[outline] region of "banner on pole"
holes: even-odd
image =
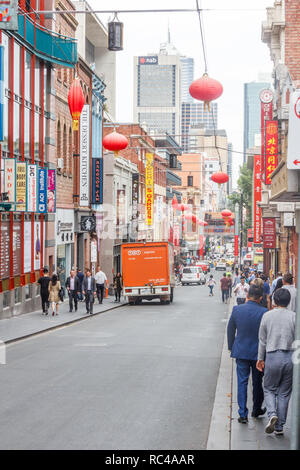
[[[257,205],[261,200],[261,190],[262,186],[261,179],[261,155],[255,155],[254,158],[254,244],[261,244],[261,208]]]

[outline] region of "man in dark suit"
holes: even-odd
[[[250,372],[252,370],[253,396],[253,406],[252,417],[257,417],[266,413],[266,408],[261,409],[264,398],[262,383],[263,374],[255,368],[258,355],[258,346],[259,342],[258,335],[261,321],[264,314],[269,310],[259,304],[263,296],[263,289],[255,285],[250,285],[246,303],[234,307],[227,328],[228,348],[231,352],[231,357],[236,359],[238,385],[239,423],[248,423],[247,394],[248,383]]]
[[[86,313],[89,314],[93,314],[93,308],[94,300],[96,293],[96,283],[95,278],[91,275],[91,271],[87,269],[86,274],[86,275],[83,281],[82,288],[84,296],[85,294],[86,309]]]
[[[68,311],[72,312],[73,310],[73,302],[74,300],[75,311],[76,313],[78,306],[78,295],[80,291],[80,283],[79,278],[75,275],[75,271],[71,269],[70,274],[70,275],[67,279],[65,285],[67,289],[69,296],[69,304],[70,310]]]

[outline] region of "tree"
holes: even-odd
[[[235,206],[237,203],[240,209],[241,203],[246,212],[246,217],[243,223],[243,234],[244,240],[247,240],[248,229],[252,227],[252,171],[248,168],[246,163],[240,169],[240,176],[237,182],[238,186],[239,192],[233,192],[228,198],[230,206],[230,209],[233,213],[235,210]]]

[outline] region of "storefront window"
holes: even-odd
[[[14,90],[14,94],[20,96],[20,46],[15,41],[14,46],[14,72],[13,76]]]

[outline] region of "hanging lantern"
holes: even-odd
[[[205,73],[201,78],[194,81],[190,86],[189,91],[191,96],[196,99],[204,102],[204,111],[206,108],[210,111],[210,102],[218,98],[222,95],[223,91],[223,87],[220,82],[211,78]]]
[[[221,213],[222,217],[224,218],[228,218],[232,217],[232,213],[228,210],[223,210]]]
[[[119,51],[123,50],[123,27],[124,27],[123,23],[119,21],[117,17],[117,13],[115,11],[114,17],[112,21],[108,23],[108,49],[112,51]]]
[[[113,132],[107,135],[103,138],[103,147],[107,150],[112,151],[114,152],[116,157],[118,156],[118,152],[127,148],[128,144],[128,139],[123,135],[119,133],[118,133],[114,130]]]
[[[73,121],[73,130],[78,132],[79,126],[79,121],[82,110],[85,103],[84,95],[82,89],[79,78],[75,78],[70,88],[68,98],[68,102],[70,111]]]
[[[211,176],[211,180],[216,183],[220,185],[223,184],[227,183],[229,180],[229,175],[223,172],[216,172]]]

